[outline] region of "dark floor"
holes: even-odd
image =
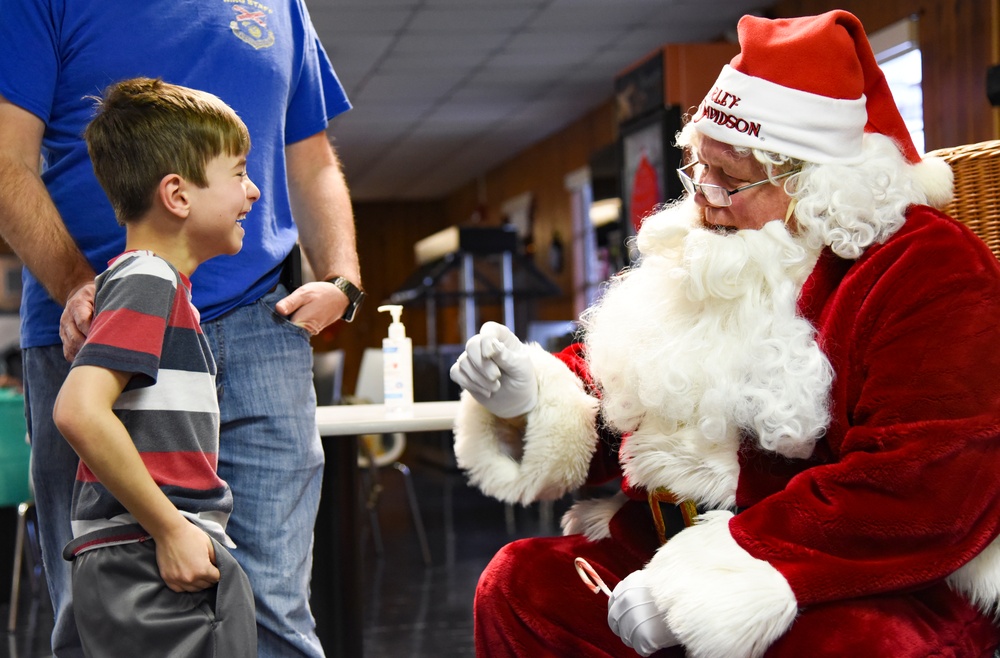
[[[428,540],[432,566],[425,567],[408,505],[403,473],[390,467],[379,471],[379,481],[383,486],[378,517],[384,547],[382,558],[377,557],[368,515],[362,515],[362,555],[365,562],[363,593],[365,604],[364,653],[371,657],[471,657],[475,655],[472,631],[472,601],[478,577],[494,553],[506,543],[517,537],[556,532],[546,508],[509,508],[469,487],[452,466],[449,454],[438,448],[430,436],[414,440],[413,435],[402,459],[409,467]]]
[[[472,490],[452,466],[447,437],[429,434],[412,435],[401,461],[409,466],[430,550],[431,566],[425,567],[410,512],[402,472],[393,468],[380,469],[378,476],[382,488],[378,505],[378,524],[384,549],[381,556],[376,555],[376,543],[367,512],[361,513],[362,537],[364,617],[364,657],[458,658],[475,656],[472,632],[472,600],[478,576],[494,553],[504,544],[518,537],[557,533],[557,517],[565,506],[558,502],[554,507],[509,508]],[[52,656],[47,644],[53,618],[45,595],[34,619],[30,618],[30,592],[22,591],[18,629],[14,634],[1,633],[0,658],[36,658]],[[8,589],[3,589],[0,617],[6,629]],[[9,562],[3,562],[0,568],[9,572]]]

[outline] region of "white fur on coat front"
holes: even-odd
[[[979,554],[948,577],[947,582],[951,589],[960,593],[968,599],[982,614],[996,618],[1000,613],[998,606],[1000,599],[1000,538],[997,538]]]
[[[584,484],[597,443],[596,420],[600,401],[585,392],[582,382],[564,363],[533,343],[528,349],[538,383],[538,403],[527,415],[526,432],[523,437],[515,434],[507,423],[493,415],[467,392],[463,392],[455,426],[455,453],[459,467],[467,472],[470,482],[486,494],[505,502],[527,504],[539,500],[557,499]]]
[[[791,627],[798,610],[794,593],[785,578],[767,562],[754,558],[737,544],[730,534],[728,523],[734,516],[728,511],[712,511],[699,516],[696,524],[681,531],[660,548],[645,568],[650,574],[651,592],[659,609],[668,611],[665,621],[692,658],[757,658]]]

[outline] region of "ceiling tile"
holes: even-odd
[[[505,31],[476,31],[474,32],[444,32],[430,37],[423,33],[408,32],[401,35],[394,46],[394,52],[407,55],[440,54],[447,54],[456,57],[490,53],[502,45],[509,37],[509,33]]]
[[[458,81],[455,76],[449,75],[444,72],[435,72],[429,75],[413,76],[401,71],[389,73],[375,73],[366,81],[363,90],[359,94],[352,98],[352,102],[398,100],[406,101],[415,100],[432,100],[440,98],[454,89]]]
[[[418,11],[409,27],[414,33],[481,33],[500,32],[519,29],[536,13],[536,9],[530,5],[504,4],[498,7],[496,2],[486,6],[471,6],[464,3],[447,8],[429,8]]]
[[[324,43],[330,37],[343,34],[354,35],[363,33],[374,34],[395,34],[408,24],[415,9],[406,2],[387,2],[381,5],[364,5],[327,7],[310,5],[309,13]]]

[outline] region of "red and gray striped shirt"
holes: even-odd
[[[216,364],[200,327],[198,311],[191,303],[190,281],[165,260],[147,251],[128,251],[109,262],[109,268],[96,279],[95,314],[91,330],[72,367],[89,365],[132,374],[131,379],[113,406],[114,413],[123,422],[154,481],[181,512],[225,545],[234,546],[224,530],[232,509],[232,497],[227,484],[217,476],[219,433],[219,409],[215,382]],[[148,536],[81,460],[77,473],[72,506],[73,541],[64,551],[67,558],[96,547],[142,540]]]

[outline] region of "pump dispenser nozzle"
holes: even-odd
[[[392,323],[390,324],[388,336],[392,339],[398,339],[406,337],[405,328],[400,319],[402,309],[402,305],[384,305],[377,307],[377,312],[389,312],[392,317]]]

